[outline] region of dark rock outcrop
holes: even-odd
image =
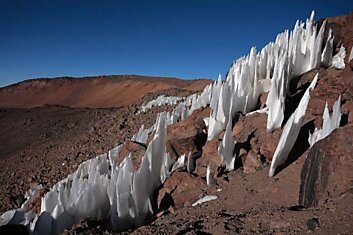
[[[353,124],[348,125],[336,130],[326,138],[316,143],[310,151],[302,169],[301,176],[301,181],[299,197],[299,204],[308,208],[323,205],[328,199],[337,197],[353,189],[353,175],[352,171],[353,165],[352,157],[353,147]]]

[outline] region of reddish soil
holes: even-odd
[[[168,89],[177,88],[185,90],[194,91],[201,90],[212,81],[204,79],[194,80],[183,80],[175,78],[168,78],[150,77],[131,75],[117,75],[115,76],[108,76],[81,78],[67,78],[45,79],[37,79],[29,80],[5,87],[0,88],[0,107],[12,107],[25,108],[46,105],[46,104],[55,105],[61,105],[73,107],[89,107],[94,108],[119,107],[129,105],[136,102],[149,92],[157,92]]]
[[[171,95],[187,96],[205,88],[203,87],[211,81],[207,80],[185,81],[180,79],[129,77],[125,81],[123,76],[117,76],[116,81],[112,78],[66,79],[59,79],[45,80],[41,79],[27,81],[1,89],[0,92],[3,96],[7,94],[6,99],[1,98],[0,104],[12,99],[18,93],[20,98],[12,101],[17,102],[12,108],[0,108],[0,177],[1,181],[0,188],[0,213],[13,208],[17,208],[24,200],[23,196],[33,183],[42,183],[47,190],[74,171],[80,163],[107,151],[115,146],[124,142],[137,132],[142,124],[147,128],[155,123],[156,116],[159,112],[172,109],[172,107],[165,106],[154,108],[145,114],[136,115],[139,106],[153,99],[162,94]],[[94,90],[93,84],[98,83],[103,85],[95,87],[109,87],[113,80],[118,88],[121,84],[127,84],[125,97],[121,95],[113,102],[132,103],[123,107],[105,108],[112,105],[111,100],[100,99],[97,103],[104,108],[87,108],[51,105],[29,108],[16,108],[21,100],[31,106],[40,102],[45,103],[46,98],[54,99],[55,95],[50,95],[51,91],[65,92],[67,97],[74,94],[74,90],[79,88],[85,91],[80,94],[88,98],[75,103],[77,105],[90,103],[90,90],[82,89],[82,87],[89,87]],[[139,86],[145,85],[143,92],[135,91]],[[38,88],[40,83],[44,84],[42,90]],[[38,94],[45,98],[39,99]],[[72,104],[73,99],[68,103],[64,104]],[[130,95],[138,93],[138,96]],[[25,95],[21,94],[25,90]]]
[[[121,234],[303,234],[307,233],[322,234],[353,234],[353,190],[351,167],[352,163],[351,154],[353,139],[353,67],[347,66],[345,70],[327,69],[315,69],[295,79],[291,85],[291,94],[286,101],[286,119],[297,106],[304,90],[318,71],[320,79],[317,86],[312,93],[302,130],[288,161],[275,177],[268,179],[269,163],[281,133],[280,129],[272,133],[266,133],[265,114],[248,116],[240,115],[233,120],[233,139],[237,140],[236,149],[241,156],[236,163],[236,171],[227,173],[212,166],[215,183],[209,188],[205,183],[205,167],[220,162],[217,150],[222,134],[213,142],[200,141],[203,136],[199,123],[200,118],[208,115],[209,109],[199,110],[182,122],[169,127],[167,148],[174,149],[173,159],[190,150],[196,160],[196,170],[192,172],[175,172],[156,192],[156,203],[159,211],[151,220],[149,224]],[[0,109],[0,180],[0,212],[18,207],[23,200],[23,193],[34,183],[42,183],[47,189],[76,169],[79,163],[107,150],[131,137],[143,123],[147,127],[153,124],[157,113],[172,107],[157,107],[145,114],[136,115],[137,106],[163,93],[185,95],[203,88],[209,81],[188,81],[148,78],[148,82],[139,76],[124,81],[121,76],[100,78],[74,79],[63,78],[51,80],[45,79],[32,80],[0,89],[0,106],[12,106]],[[307,140],[308,132],[321,125],[323,109],[326,100],[331,108],[338,95],[342,95],[342,119],[340,128],[309,150]],[[70,234],[111,234],[100,220],[88,218],[64,233]],[[330,18],[329,22],[343,42],[352,45],[352,30],[353,14],[344,17]],[[303,187],[308,187],[306,177],[312,179],[311,183],[318,186],[314,191],[318,202],[316,206],[303,207],[300,203]],[[218,199],[192,208],[191,203],[208,194],[217,195]],[[319,164],[320,174],[324,173],[324,182],[312,177],[314,164]],[[31,107],[51,103],[73,106],[72,107],[46,106],[26,109],[13,107]],[[105,108],[111,106],[123,106],[118,108]],[[133,143],[125,148],[134,148]],[[330,168],[322,166],[329,163]],[[102,107],[98,108],[85,108],[81,107]],[[136,154],[141,155],[138,148]],[[318,155],[320,160],[314,161]]]
[[[352,208],[353,197],[353,193],[347,193],[338,198],[331,199],[323,206],[319,208],[302,210],[298,206],[298,191],[300,184],[300,174],[304,160],[304,156],[291,165],[284,171],[272,179],[268,178],[268,167],[253,174],[244,174],[240,172],[232,172],[228,174],[227,180],[219,179],[219,187],[223,191],[215,193],[216,189],[208,189],[204,191],[204,194],[208,193],[220,197],[217,199],[192,208],[189,204],[180,209],[173,211],[155,221],[150,225],[142,227],[134,231],[133,234],[247,234],[301,234],[313,232],[308,224],[318,221],[318,225],[314,228],[315,234],[351,234],[353,230],[353,206]]]

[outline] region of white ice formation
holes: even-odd
[[[192,204],[192,207],[194,207],[201,204],[209,201],[215,200],[219,197],[218,196],[212,195],[207,195],[203,197]]]
[[[17,210],[7,212],[2,215],[0,220],[2,225],[7,224],[22,224],[27,226],[35,234],[56,234],[71,226],[82,219],[90,217],[97,218],[109,219],[113,230],[121,230],[142,224],[147,216],[153,213],[152,197],[155,189],[166,180],[170,173],[173,163],[166,151],[165,143],[166,139],[167,113],[161,113],[158,117],[156,123],[156,131],[153,140],[149,143],[141,164],[138,170],[134,173],[131,155],[127,156],[117,167],[116,162],[116,157],[120,149],[119,146],[109,151],[108,154],[104,154],[80,164],[77,170],[66,178],[58,183],[42,198],[41,209],[41,214],[37,215],[34,213],[21,208]],[[32,198],[30,198],[23,204],[25,205]],[[29,197],[34,195],[30,192]]]
[[[192,154],[190,151],[188,156],[187,163],[187,167],[186,167],[188,172],[191,173],[195,171],[196,167],[196,163],[192,156]]]
[[[135,141],[141,143],[146,144],[149,134],[152,132],[154,126],[151,127],[153,128],[146,129],[145,130],[144,125],[142,125],[139,130],[137,134],[133,135],[132,139],[130,140]]]
[[[179,157],[175,163],[174,163],[171,171],[173,172],[181,169],[185,168],[187,164],[186,156],[184,153],[183,155]]]
[[[286,31],[277,37],[275,44],[280,45],[274,48],[271,54],[275,55],[274,69],[266,72],[274,71],[271,80],[271,87],[266,104],[269,107],[267,123],[267,130],[272,131],[277,128],[281,127],[284,117],[285,99],[288,92],[289,84],[291,79],[308,71],[319,66],[321,61],[321,45],[322,45],[325,22],[317,33],[317,28],[314,24],[314,12],[306,22],[306,26],[304,29],[304,23],[297,22],[294,28],[290,33]]]
[[[146,144],[150,134],[154,132],[154,137],[148,145],[140,166],[137,172],[133,171],[133,164],[130,154],[118,166],[115,159],[120,149],[119,146],[102,155],[81,164],[77,171],[58,183],[42,198],[41,215],[22,208],[4,213],[0,218],[0,224],[25,224],[33,234],[56,234],[66,228],[70,228],[75,222],[88,217],[102,218],[109,221],[113,230],[119,230],[140,225],[145,221],[146,217],[154,212],[152,197],[155,189],[166,180],[172,171],[183,169],[193,170],[191,158],[187,161],[185,155],[181,156],[174,164],[166,150],[165,143],[167,126],[184,119],[191,115],[194,110],[210,105],[211,111],[210,117],[206,119],[208,128],[208,140],[218,139],[220,132],[226,129],[219,151],[227,170],[233,170],[234,162],[234,144],[231,133],[232,123],[232,118],[237,111],[245,114],[255,111],[258,106],[259,95],[269,92],[265,108],[261,112],[267,111],[267,130],[272,131],[283,124],[285,104],[285,99],[289,91],[289,84],[291,79],[321,65],[326,66],[332,66],[340,69],[344,68],[345,49],[342,45],[338,54],[333,56],[333,38],[332,34],[328,37],[323,52],[321,52],[325,24],[318,30],[314,22],[314,12],[305,23],[297,21],[292,31],[287,30],[277,36],[274,42],[270,42],[259,52],[253,47],[248,55],[234,61],[228,72],[224,81],[219,77],[217,81],[205,87],[201,94],[195,94],[186,98],[161,96],[141,108],[142,112],[159,105],[177,105],[172,112],[161,113],[152,127],[146,130],[143,125],[137,134],[133,136],[132,140]],[[277,167],[284,163],[297,138],[310,96],[308,91],[316,85],[316,76],[309,89],[305,92],[299,106],[286,123],[272,162],[269,175],[273,176]],[[214,184],[213,173],[209,165],[207,169],[206,181],[208,185]],[[353,52],[351,52],[349,59],[353,58]],[[319,136],[323,134],[313,134]]]
[[[344,69],[345,67],[344,59],[346,55],[346,51],[344,46],[342,44],[341,46],[338,53],[332,58],[332,66],[338,69]]]
[[[333,44],[334,36],[332,35],[332,31],[330,28],[329,32],[325,46],[325,47],[321,55],[321,65],[324,67],[333,67],[337,69],[344,69],[345,67],[344,59],[346,55],[346,50],[344,46],[342,44],[341,46],[338,53],[334,56],[333,55],[333,49],[334,51]],[[351,52],[348,62],[353,58],[352,49]]]
[[[23,223],[28,224],[33,220],[36,219],[36,213],[32,212],[27,213],[28,207],[35,199],[35,196],[38,191],[43,189],[42,185],[37,185],[33,187],[27,192],[25,194],[26,201],[22,204],[20,209],[15,210],[11,210],[6,212],[0,216],[0,226],[8,224],[19,224]]]
[[[214,184],[213,173],[215,172],[212,172],[210,165],[208,165],[206,175],[206,182],[208,186],[210,186]]]
[[[185,101],[179,103],[172,113],[163,112],[158,115],[156,123],[146,130],[143,125],[131,140],[146,144],[149,134],[155,131],[154,137],[148,145],[140,166],[138,170],[134,173],[131,155],[127,156],[117,167],[116,162],[116,157],[121,149],[121,145],[114,148],[107,153],[82,163],[74,173],[58,183],[42,198],[41,213],[38,215],[31,211],[25,210],[24,206],[32,201],[33,191],[28,192],[29,198],[20,209],[5,212],[0,218],[0,225],[11,224],[23,224],[34,234],[57,234],[82,219],[90,217],[108,219],[113,230],[122,230],[141,225],[149,215],[153,214],[152,197],[155,189],[169,177],[170,173],[181,168],[186,168],[187,164],[185,154],[174,163],[166,151],[166,127],[188,117],[196,109],[207,106],[210,102],[212,83],[199,95],[195,94],[187,97]]]
[[[210,101],[210,86],[207,86],[203,91],[201,95],[195,94],[193,94],[187,97],[183,97],[169,96],[162,95],[144,105],[141,106],[140,109],[139,113],[144,112],[146,112],[154,107],[166,105],[172,106],[173,105],[177,105],[179,108],[173,111],[179,114],[181,113],[184,114],[180,117],[183,119],[189,116],[195,110],[199,108],[204,107],[208,105]]]
[[[166,153],[165,141],[166,139],[166,123],[164,115],[160,115],[157,119],[156,127],[156,132],[153,139],[148,146],[139,169],[135,172],[133,172],[132,167],[133,167],[131,158],[127,157],[120,165],[119,168],[113,169],[110,183],[108,187],[108,195],[111,209],[110,210],[111,223],[113,227],[113,230],[119,230],[142,224],[147,216],[153,213],[152,197],[155,189],[168,177],[170,166],[171,168],[172,163],[169,157]]]
[[[332,34],[332,29],[330,29],[329,32],[325,46],[323,51],[321,55],[321,65],[324,67],[329,67],[332,65],[333,51],[333,42],[334,38]]]
[[[228,122],[224,135],[223,139],[218,149],[218,152],[219,154],[222,158],[223,163],[226,167],[226,171],[233,171],[234,169],[234,160],[235,162],[234,150],[235,144],[233,140],[232,133],[232,119],[229,119]]]
[[[270,178],[275,175],[276,168],[284,163],[287,159],[289,154],[292,149],[297,138],[303,122],[305,114],[310,98],[310,90],[314,89],[318,79],[318,75],[317,74],[307,89],[302,97],[298,106],[294,113],[289,118],[284,127],[280,138],[274,154],[272,159],[269,174]]]
[[[223,83],[220,77],[213,85],[212,90],[210,107],[212,108],[212,113],[209,120],[208,140],[217,139],[220,132],[225,129],[230,113],[232,116],[237,112],[241,112],[245,114],[254,110],[258,104],[258,99],[261,94],[269,91],[267,102],[268,113],[267,126],[268,131],[272,131],[277,128],[281,127],[284,118],[285,98],[289,89],[289,83],[292,78],[319,66],[321,62],[321,49],[325,25],[324,23],[318,31],[314,21],[314,12],[304,25],[304,23],[297,21],[294,28],[291,32],[287,30],[277,36],[275,41],[268,44],[258,54],[253,46],[250,51],[250,54],[235,61],[229,70],[225,81]]]
[[[329,135],[333,130],[338,128],[340,124],[341,118],[341,112],[340,108],[341,104],[341,97],[340,95],[338,99],[334,104],[332,110],[332,115],[329,114],[328,106],[327,101],[324,109],[323,118],[323,123],[322,128],[318,130],[316,127],[313,133],[309,133],[309,143],[311,148],[316,142],[317,142],[322,139],[323,139]]]
[[[167,125],[173,124],[190,116],[193,112],[193,111],[198,109],[202,107],[206,107],[210,103],[211,95],[212,83],[204,88],[201,94],[193,94],[187,97],[170,97],[160,96],[155,100],[151,101],[151,105],[142,106],[140,109],[146,111],[155,106],[162,105],[176,105],[175,109],[171,113],[167,112],[166,116]],[[137,139],[144,134],[142,134],[144,129],[142,129],[137,134],[133,136],[132,140],[139,142]],[[148,134],[154,131],[154,127],[147,129],[149,130]]]
[[[184,99],[183,97],[169,96],[161,95],[156,98],[156,99],[149,101],[146,105],[142,105],[140,109],[140,112],[146,112],[154,107],[166,105],[175,105],[180,101]]]
[[[350,55],[348,61],[349,63],[352,59],[353,61],[353,44],[351,50]]]
[[[109,182],[109,161],[106,154],[105,154],[89,160],[81,164],[77,170],[66,178],[55,185],[42,199],[41,208],[41,212],[45,212],[49,213],[54,221],[57,232],[61,232],[66,228],[70,228],[75,223],[84,218],[92,217],[93,218],[102,218],[108,215],[109,211],[109,207],[107,189]]]
[[[292,78],[296,77],[314,68],[319,67],[321,63],[326,66],[333,66],[339,69],[344,69],[344,62],[345,52],[343,45],[338,54],[332,57],[333,47],[333,38],[331,30],[323,52],[321,53],[325,23],[318,30],[314,22],[314,12],[311,16],[306,22],[306,24],[297,21],[293,31],[289,32],[288,30],[278,35],[275,41],[270,43],[266,46],[256,55],[256,48],[252,48],[249,55],[241,58],[234,62],[227,75],[226,81],[222,82],[220,78],[215,82],[213,87],[210,106],[212,109],[212,113],[209,119],[207,119],[208,129],[208,140],[217,139],[220,132],[225,129],[226,125],[236,112],[248,113],[254,110],[258,103],[259,96],[265,92],[269,91],[268,97],[266,103],[267,107],[258,112],[267,112],[268,116],[267,121],[267,130],[270,132],[282,126],[284,118],[285,102],[286,97],[289,92],[289,84]],[[287,125],[288,126],[284,129],[294,135],[289,139],[284,135],[277,149],[277,153],[272,164],[271,176],[274,174],[274,170],[278,165],[282,164],[293,145],[299,132],[302,118],[305,113],[298,110]],[[235,158],[231,150],[235,144],[228,140],[227,136],[228,130],[226,129],[225,136],[219,148],[219,153],[222,157],[228,169],[232,166]]]

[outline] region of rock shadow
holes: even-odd
[[[276,175],[294,162],[300,157],[304,154],[304,153],[310,146],[310,145],[308,141],[309,136],[309,132],[311,133],[314,131],[315,127],[314,120],[311,120],[301,127],[301,129],[299,133],[296,141],[292,149],[289,154],[287,159],[285,163],[277,168],[275,172],[275,176]]]

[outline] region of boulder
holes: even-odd
[[[157,200],[158,210],[161,211],[168,209],[169,207],[180,208],[186,205],[190,205],[201,197],[203,196],[203,190],[207,187],[205,181],[200,178],[201,177],[196,177],[187,172],[174,172],[166,181],[163,185],[163,187],[159,190]]]
[[[254,113],[248,116],[241,116],[238,122],[234,125],[233,130],[233,138],[238,144],[241,147],[248,151],[252,149],[255,153],[265,157],[269,161],[271,160],[275,150],[281,134],[281,129],[276,129],[271,133],[267,132],[266,128],[267,114],[263,113]]]
[[[218,153],[218,149],[220,142],[217,140],[210,140],[212,141],[207,141],[204,147],[203,146],[202,156],[196,160],[196,169],[195,173],[200,176],[205,177],[207,172],[207,168],[210,164],[211,171],[212,169],[212,173],[214,176],[217,172],[217,167],[219,167],[222,165],[222,161],[221,157]]]
[[[353,185],[353,176],[352,172],[353,164],[352,158],[353,146],[353,125],[352,123],[335,130],[329,136],[315,144],[310,150],[303,166],[301,174],[301,181],[299,197],[299,204],[307,208],[320,206],[325,203],[325,201],[331,198],[336,198],[352,189]]]
[[[195,110],[193,114],[184,120],[175,124],[168,126],[167,131],[167,152],[169,152],[172,159],[176,160],[179,157],[184,154],[188,155],[189,152],[194,153],[202,151],[202,147],[205,143],[207,139],[207,134],[203,131],[205,131],[205,125],[203,119],[204,118],[209,116],[210,108],[200,108],[202,109]]]
[[[128,141],[125,141],[118,154],[117,161],[119,164],[131,153],[133,164],[134,170],[137,170],[139,167],[142,161],[142,158],[145,153],[146,149],[146,145],[142,144],[130,140],[126,140]]]

